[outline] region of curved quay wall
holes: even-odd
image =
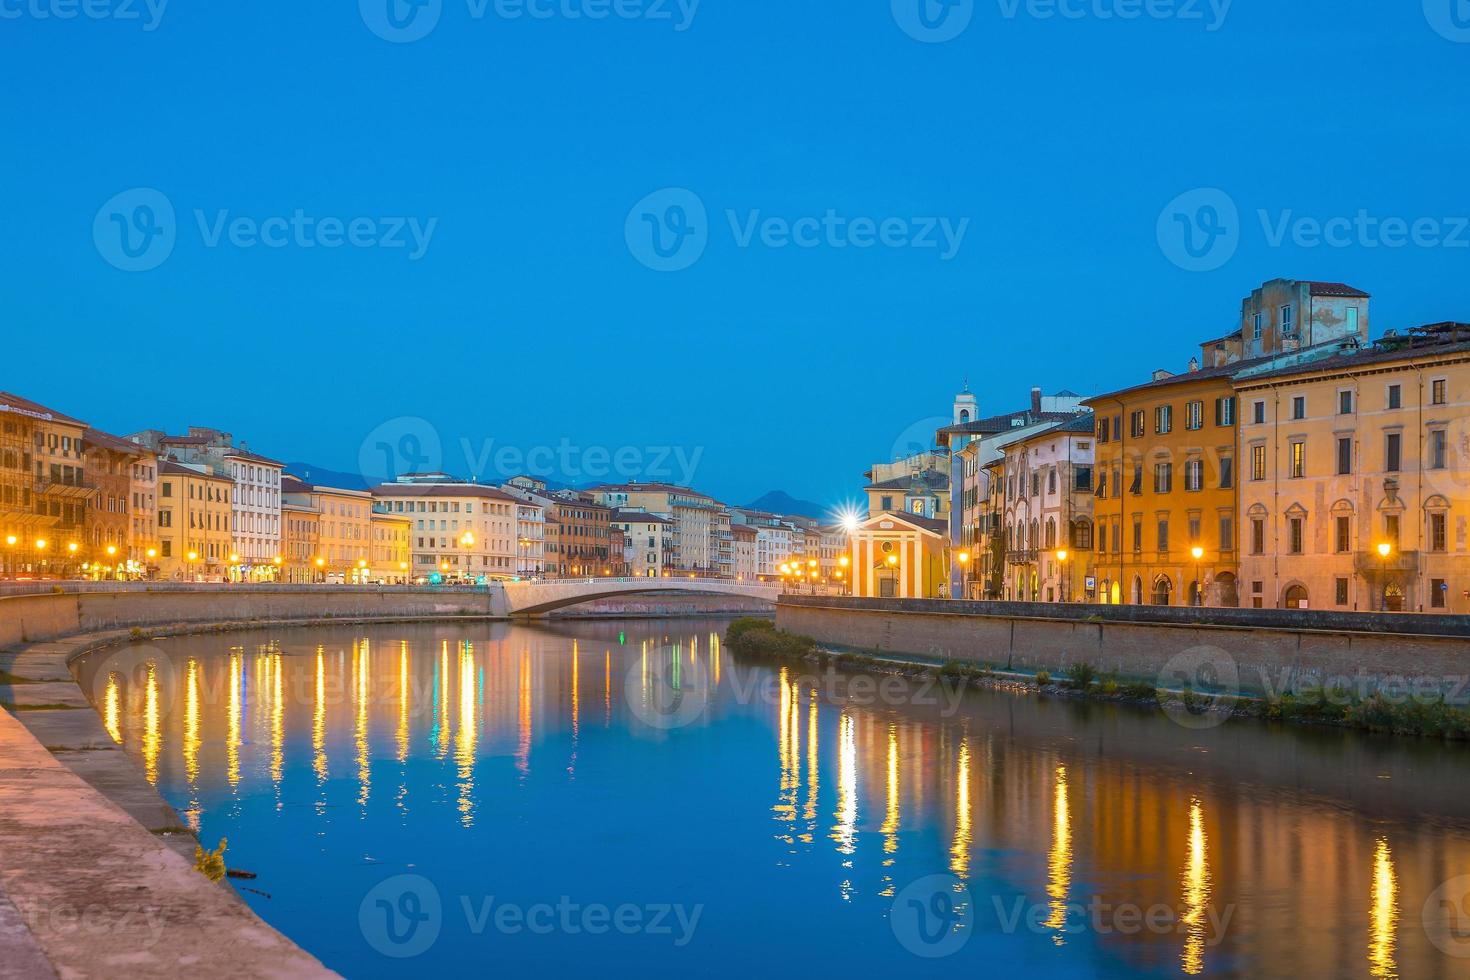
[[[1313,611],[1078,605],[940,600],[783,596],[777,606],[777,626],[836,649],[937,661],[958,660],[1025,673],[1045,670],[1059,676],[1079,661],[1126,679],[1176,682],[1159,685],[1177,687],[1192,676],[1196,689],[1209,689],[1208,678],[1235,675],[1236,683],[1223,685],[1233,693],[1267,696],[1345,678],[1353,689],[1405,682],[1437,685],[1442,694],[1463,704],[1470,700],[1470,617]]]
[[[188,633],[203,628],[383,621],[506,618],[504,592],[333,588],[299,589],[253,587],[245,589],[168,589],[16,595],[0,598],[0,704],[15,710],[0,710],[0,975],[7,963],[24,976],[143,977],[189,973],[286,977],[333,976],[321,963],[261,921],[229,887],[213,884],[192,868],[193,838],[129,756],[108,737],[95,710],[74,681],[68,665],[83,654],[130,641],[134,627],[149,630],[151,635]]]

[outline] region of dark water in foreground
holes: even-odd
[[[570,624],[342,627],[188,637],[129,647],[83,663],[81,676],[113,734],[141,759],[149,777],[210,843],[227,836],[229,865],[259,873],[243,896],[260,915],[347,977],[522,972],[660,976],[848,975],[1470,977],[1470,848],[1470,753],[1458,747],[1232,721],[1211,731],[1183,728],[1156,710],[860,681],[794,666],[742,663],[720,648],[723,621]]]

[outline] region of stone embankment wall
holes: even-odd
[[[1371,691],[1404,681],[1470,702],[1470,617],[1133,606],[1099,606],[923,600],[880,600],[821,597],[782,597],[777,610],[778,627],[812,637],[830,648],[938,661],[958,660],[1025,673],[1046,670],[1058,676],[1080,661],[1126,680],[1146,680],[1177,688],[1186,682],[1199,690],[1220,689],[1265,696],[1346,679],[1353,688]]]
[[[332,589],[272,589],[253,587],[237,590],[71,593],[0,597],[0,648],[84,632],[191,623],[209,624],[260,621],[313,621],[342,619],[483,617],[504,615],[504,596],[498,591],[472,592],[422,591],[336,588]]]

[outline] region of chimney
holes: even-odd
[[[1033,415],[1038,415],[1041,413],[1042,399],[1042,389],[1034,386],[1031,390],[1031,411]]]
[[[1155,382],[1165,380],[1174,376],[1171,372],[1163,369],[1158,369],[1152,372],[1151,380]]]
[[[1192,357],[1189,362],[1189,372],[1192,373],[1197,372],[1200,368],[1200,363],[1198,359]]]

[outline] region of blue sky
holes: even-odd
[[[440,0],[431,32],[408,43],[387,40],[386,0],[326,4],[202,3],[90,0],[102,17],[60,18],[69,0],[0,0],[5,205],[0,220],[0,310],[7,340],[0,384],[115,431],[219,424],[276,457],[354,471],[386,444],[466,473],[465,443],[491,479],[499,450],[574,461],[575,475],[683,478],[738,504],[776,486],[823,503],[853,496],[868,463],[887,458],[908,428],[942,413],[967,374],[986,413],[1022,405],[1030,385],[1095,392],[1136,382],[1154,367],[1182,368],[1196,342],[1232,329],[1241,296],[1273,276],[1349,281],[1374,293],[1373,331],[1470,315],[1470,244],[1464,92],[1470,77],[1470,2],[1363,3],[1158,0],[1154,16],[1122,19],[1130,0],[1067,0],[1068,18],[1042,0],[961,3],[935,30],[955,37],[926,44],[911,1],[769,2],[618,0],[623,16],[589,19],[600,0],[537,0],[548,17],[514,16],[520,1]],[[1187,213],[1226,201],[1239,216],[1202,271],[1169,240],[1167,205],[1186,193]],[[696,232],[669,272],[643,235]],[[1419,222],[1417,241],[1385,245],[1373,221]],[[1302,220],[1357,219],[1370,219],[1319,243]],[[118,250],[123,228],[146,250],[137,261]]]

